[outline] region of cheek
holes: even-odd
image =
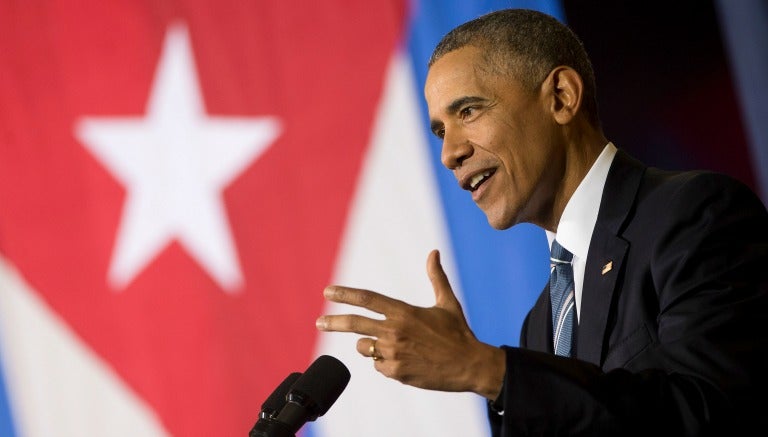
[[[551,164],[550,160],[543,151],[541,145],[530,142],[518,142],[511,147],[505,148],[499,151],[497,158],[500,163],[500,170],[504,177],[500,182],[507,186],[503,189],[510,195],[505,197],[514,204],[527,203],[534,194]]]
[[[494,140],[493,129],[481,123],[474,123],[462,127],[464,137],[469,142],[479,148],[490,152],[493,148]]]
[[[486,139],[487,148],[488,152],[494,156],[501,166],[501,170],[508,174],[509,176],[514,178],[515,176],[526,172],[525,161],[528,153],[523,145],[512,132],[504,130],[498,130],[489,134]]]

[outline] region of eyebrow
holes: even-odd
[[[446,108],[446,112],[450,114],[456,113],[463,107],[468,104],[487,101],[487,99],[477,96],[465,96],[456,99],[449,104]],[[437,120],[433,119],[430,123],[430,128],[433,133],[436,133],[443,125],[443,123]]]
[[[457,99],[452,102],[448,105],[446,109],[448,113],[454,113],[460,110],[465,105],[473,103],[482,102],[486,100],[485,98],[477,96],[465,96]]]

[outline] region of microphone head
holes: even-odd
[[[287,396],[292,385],[298,380],[301,375],[301,372],[293,372],[287,376],[262,404],[260,416],[263,418],[270,417],[278,413],[287,402]]]
[[[346,387],[350,378],[350,372],[344,364],[333,356],[323,355],[316,359],[296,381],[290,389],[289,396],[295,398],[306,407],[311,416],[310,420],[314,420],[327,412]]]

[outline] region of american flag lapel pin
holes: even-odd
[[[610,261],[602,267],[602,275],[604,275],[610,271],[611,271],[613,266],[613,262],[611,261]]]

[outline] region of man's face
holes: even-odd
[[[564,161],[564,149],[557,124],[552,117],[553,103],[541,89],[526,91],[519,82],[507,76],[492,72],[482,57],[482,50],[473,46],[467,46],[446,54],[431,66],[426,80],[425,95],[429,110],[432,131],[443,140],[441,159],[444,165],[453,171],[461,187],[471,192],[473,200],[484,211],[491,226],[497,229],[504,229],[521,222],[530,222],[543,226],[552,220],[552,203],[563,175]]]

